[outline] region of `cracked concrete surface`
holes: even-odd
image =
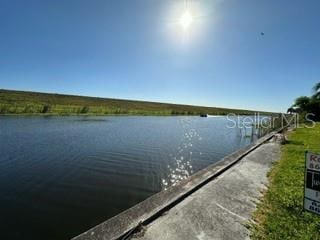
[[[221,175],[204,186],[192,194],[170,210],[165,214],[155,220],[145,228],[143,232],[132,237],[132,239],[141,240],[196,240],[194,239],[205,240],[221,239],[232,240],[249,239],[250,232],[246,226],[250,220],[250,217],[256,207],[256,203],[261,196],[261,192],[265,189],[268,182],[267,174],[271,167],[273,162],[279,159],[280,155],[280,148],[279,144],[269,142],[264,144],[246,156],[239,162]]]

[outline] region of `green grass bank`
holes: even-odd
[[[217,115],[225,115],[231,113],[247,115],[256,113],[254,111],[209,107],[185,105],[138,101],[91,97],[68,95],[30,92],[6,90],[0,89],[0,114],[43,114],[64,115],[85,114],[100,115],[117,114],[140,115],[198,115],[202,113]],[[263,114],[269,114],[271,113],[261,112]]]
[[[318,216],[303,210],[304,173],[305,163],[305,151],[308,150],[316,153],[320,153],[320,124],[317,124],[315,128],[298,128],[289,133],[289,142],[282,146],[282,155],[280,161],[277,162],[269,173],[270,185],[256,211],[254,217],[257,224],[253,226],[253,239],[275,239],[284,240],[292,239],[303,240],[320,240],[320,216]]]

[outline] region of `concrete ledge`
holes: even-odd
[[[182,181],[178,184],[156,194],[123,212],[72,239],[74,240],[106,240],[125,239],[129,236],[142,225],[147,225],[155,219],[190,195],[209,182],[224,172],[251,152],[273,137],[277,133],[284,130],[286,127],[271,133],[261,138],[255,143],[237,151],[225,157],[220,161],[211,165],[204,169],[199,171],[186,180]]]

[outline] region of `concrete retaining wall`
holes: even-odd
[[[148,224],[203,186],[224,172],[231,167],[245,156],[273,137],[277,133],[285,129],[283,128],[278,131],[273,132],[261,138],[255,143],[237,151],[225,157],[220,161],[211,165],[204,169],[199,171],[187,179],[174,186],[171,187],[150,197],[142,202],[104,222],[72,239],[74,240],[99,240],[103,239],[106,240],[125,239],[131,235],[136,230],[142,226]]]

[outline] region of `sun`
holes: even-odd
[[[186,11],[181,17],[179,21],[180,24],[184,30],[188,30],[190,27],[194,20],[192,15],[191,15],[189,11]]]

